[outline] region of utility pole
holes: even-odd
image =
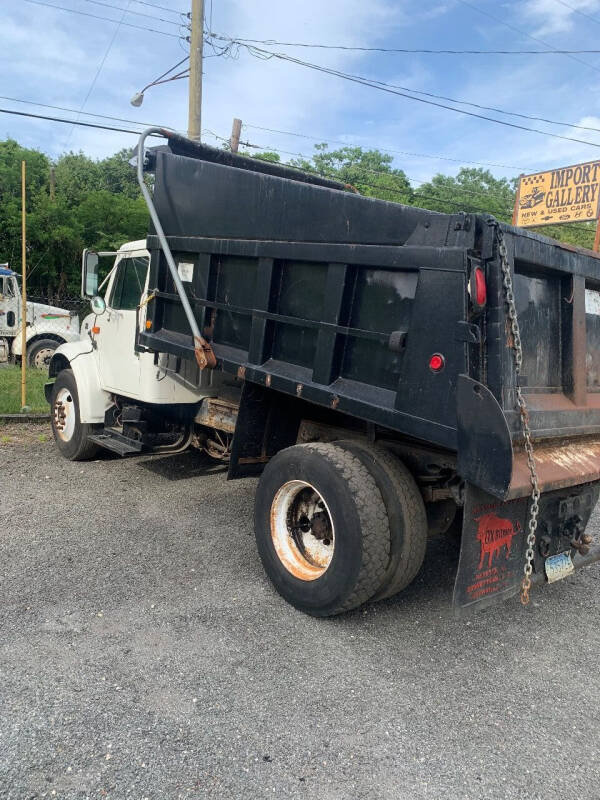
[[[192,0],[190,22],[191,20],[190,57],[189,98],[188,131],[188,138],[200,142],[201,136],[202,77],[204,0]]]
[[[242,124],[241,120],[235,117],[233,120],[231,136],[230,141],[230,148],[231,152],[236,153],[238,152],[240,140]]]
[[[26,403],[26,380],[27,358],[26,337],[27,339],[27,297],[26,274],[26,163],[23,159],[21,166],[21,206],[22,228],[22,296],[21,319],[21,413],[25,413],[28,409]]]
[[[55,167],[51,165],[50,170],[50,198],[51,202],[55,202],[56,182]]]

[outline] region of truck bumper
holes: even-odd
[[[600,561],[600,544],[592,547],[589,553],[583,556],[578,553],[573,556],[572,561],[576,571],[581,568],[589,566],[598,561]],[[546,577],[544,573],[534,573],[532,576],[532,585],[540,585],[547,582]]]

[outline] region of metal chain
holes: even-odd
[[[496,220],[492,219],[488,222],[495,231],[501,264],[505,300],[512,338],[512,348],[516,377],[516,400],[520,417],[532,489],[530,513],[528,523],[527,548],[525,556],[524,573],[521,585],[520,599],[523,605],[527,605],[530,601],[529,595],[531,584],[538,519],[540,494],[538,478],[534,459],[528,408],[519,381],[523,358],[522,345],[515,303],[511,271],[503,232]]]

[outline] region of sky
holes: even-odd
[[[585,142],[566,141],[504,126],[379,91],[277,59],[257,59],[242,48],[235,56],[218,56],[206,45],[203,82],[203,140],[214,145],[230,135],[233,116],[243,120],[242,142],[281,151],[282,160],[313,153],[313,144],[329,140],[331,150],[343,143],[388,150],[416,187],[437,173],[454,174],[463,166],[487,166],[498,178],[591,160],[600,156],[600,55],[460,55],[371,53],[274,45],[262,46],[323,66],[415,90],[567,123],[557,126],[462,106],[457,107]],[[141,130],[145,122],[185,131],[187,127],[187,79],[149,88],[140,109],[129,105],[132,95],[186,56],[188,49],[184,15],[190,8],[185,0],[43,0],[53,7],[22,0],[0,0],[1,108],[76,119],[79,110],[123,118],[132,122],[118,123],[81,114],[80,119]],[[215,33],[239,38],[366,47],[419,49],[600,49],[600,0],[342,0],[252,0],[206,0],[207,27]],[[134,144],[136,136],[0,114],[0,135],[55,156],[73,149],[98,159]],[[60,106],[74,111],[55,111],[29,103]],[[574,128],[572,124],[598,128],[598,133]]]

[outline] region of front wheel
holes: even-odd
[[[34,342],[27,348],[27,362],[29,366],[39,369],[48,370],[52,355],[61,343],[52,339],[42,339]]]
[[[88,436],[92,433],[93,427],[89,424],[81,422],[77,386],[72,370],[66,369],[59,373],[52,388],[51,399],[51,419],[52,429],[55,441],[62,455],[67,459],[76,461],[90,459],[98,452],[98,446],[88,440]]]
[[[276,454],[267,465],[260,479],[255,498],[255,531],[258,550],[266,572],[281,595],[295,607],[309,614],[320,617],[333,615],[356,607],[370,598],[381,584],[389,559],[390,535],[387,515],[381,494],[373,478],[358,458],[332,444],[304,444],[290,447]]]

